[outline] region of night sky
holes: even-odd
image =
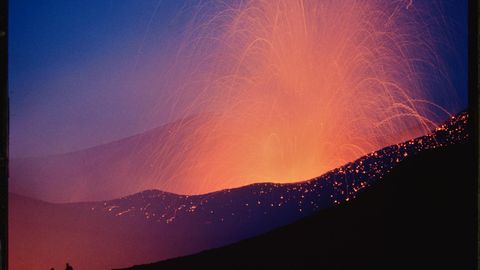
[[[167,113],[152,108],[162,108],[168,90],[162,84],[162,71],[169,68],[176,47],[189,16],[188,12],[181,12],[194,1],[165,1],[149,0],[103,1],[93,0],[71,1],[54,1],[15,0],[9,2],[9,64],[10,124],[10,157],[40,156],[77,150],[118,139],[156,127],[168,121]],[[445,4],[444,19],[450,22],[452,38],[447,43],[455,53],[438,53],[448,65],[450,78],[460,98],[460,107],[465,108],[467,103],[466,79],[467,75],[467,1],[450,1]]]

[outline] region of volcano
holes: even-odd
[[[160,260],[182,256],[234,243],[304,219],[314,214],[327,215],[329,209],[338,205],[347,205],[356,201],[358,196],[382,182],[411,158],[421,155],[425,152],[440,151],[471,143],[468,113],[461,113],[451,118],[428,135],[384,148],[329,172],[315,179],[291,184],[261,183],[199,195],[180,195],[157,190],[147,190],[117,199],[92,202],[70,203],[51,203],[10,192],[9,237],[10,256],[9,261],[11,269],[22,269],[60,267],[67,261],[79,269],[102,269],[127,267],[132,265],[156,262]],[[404,177],[403,182],[394,182],[398,185],[410,185],[413,178]],[[435,181],[429,180],[429,185],[435,185]],[[90,189],[95,190],[96,186],[91,184]],[[454,160],[460,157],[452,156]]]

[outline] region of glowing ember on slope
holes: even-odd
[[[356,198],[358,192],[380,180],[401,162],[408,158],[430,149],[441,148],[457,144],[462,144],[469,141],[469,119],[467,113],[462,113],[440,126],[431,134],[393,145],[367,155],[353,162],[329,172],[320,177],[305,182],[290,184],[279,184],[263,183],[237,189],[229,189],[217,192],[201,195],[188,196],[171,194],[155,190],[146,191],[123,198],[106,202],[91,209],[93,211],[102,211],[118,217],[127,218],[143,217],[150,222],[173,224],[180,219],[194,221],[202,224],[209,224],[221,222],[235,222],[237,216],[242,216],[246,219],[250,219],[258,212],[258,208],[263,208],[263,215],[275,215],[283,211],[284,216],[288,211],[296,211],[301,212],[302,216],[310,214],[318,210]],[[243,189],[251,192],[247,195],[237,196],[233,195]],[[228,195],[231,199],[226,202]]]
[[[430,33],[433,23],[428,20],[428,14],[421,14],[415,7],[415,3],[400,1],[389,3],[385,1],[309,1],[297,0],[246,1],[212,7],[207,4],[200,4],[178,52],[177,63],[172,69],[175,79],[165,84],[176,87],[178,96],[172,96],[172,110],[178,115],[188,115],[198,111],[214,111],[214,115],[188,135],[180,152],[164,143],[155,155],[156,169],[146,186],[179,193],[194,194],[245,185],[254,182],[289,182],[312,178],[372,151],[427,133],[448,116],[448,112],[435,104],[435,100],[453,96],[448,91],[448,82],[441,76],[442,64],[435,54],[435,40]],[[171,131],[172,140],[184,134],[180,128]],[[187,103],[187,109],[178,109],[180,104]]]

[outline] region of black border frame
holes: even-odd
[[[9,135],[8,131],[9,125],[9,109],[8,86],[8,0],[1,0],[0,3],[0,83],[0,120],[1,124],[0,131],[0,270],[8,269],[8,155]]]
[[[480,253],[479,247],[480,243],[480,237],[478,230],[480,224],[479,220],[480,210],[478,199],[480,195],[479,176],[480,167],[479,152],[480,139],[479,134],[479,111],[480,101],[478,92],[480,88],[478,79],[479,73],[479,68],[478,57],[480,49],[478,46],[478,42],[479,34],[478,30],[480,22],[477,14],[480,12],[480,7],[478,4],[479,0],[469,0],[468,5],[468,29],[468,88],[469,94],[468,109],[471,122],[474,149],[471,150],[476,164],[472,170],[475,178],[471,184],[473,188],[472,189],[474,201],[474,213],[472,213],[475,221],[473,231],[474,231],[475,239],[473,259],[473,263],[475,269],[479,269]]]

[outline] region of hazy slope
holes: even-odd
[[[148,189],[140,184],[148,182],[152,175],[167,179],[183,164],[180,160],[164,160],[156,154],[166,151],[185,151],[184,146],[187,135],[204,122],[211,115],[202,115],[171,123],[152,130],[117,141],[83,150],[70,153],[44,157],[10,159],[10,191],[19,194],[52,202],[96,201],[116,198]]]

